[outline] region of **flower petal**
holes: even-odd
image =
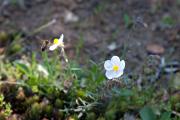
[[[59,43],[62,43],[64,38],[64,35],[62,33],[59,39]]]
[[[120,66],[119,66],[121,71],[123,71],[125,67],[125,61],[123,60],[120,61]]]
[[[123,71],[119,70],[120,71],[114,72],[114,78],[118,78],[123,75]]]
[[[113,71],[111,69],[110,71],[106,71],[106,73],[105,74],[108,79],[113,79],[115,76]]]
[[[104,65],[105,70],[112,70],[113,68],[113,64],[112,66],[111,60],[106,60],[104,64]]]
[[[111,59],[111,63],[115,65],[118,65],[120,62],[120,58],[117,56],[113,56]]]
[[[49,47],[50,52],[51,51],[55,50],[58,46],[59,45],[54,44],[53,45]]]

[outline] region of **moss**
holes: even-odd
[[[30,97],[27,99],[26,100],[25,105],[29,106],[38,101],[39,101],[39,96],[35,96],[37,95]]]
[[[115,120],[116,116],[116,110],[115,109],[112,109],[108,110],[105,114],[105,118],[108,120]]]
[[[2,113],[0,113],[0,120],[6,120],[6,118],[4,114]]]
[[[56,114],[57,118],[60,119],[64,118],[64,112],[60,111],[59,110]]]
[[[77,96],[82,98],[86,97],[86,95],[85,91],[81,90],[78,90],[77,92]]]
[[[89,112],[91,113],[87,113],[87,115],[86,120],[95,120],[96,118],[96,114],[93,112]]]
[[[126,101],[121,101],[119,106],[121,106],[119,108],[121,112],[126,112],[128,109],[128,105]]]
[[[13,46],[9,49],[8,53],[11,54],[9,55],[14,54],[18,52],[21,51],[22,47],[20,44],[16,44],[12,45]]]
[[[100,117],[96,120],[107,120],[103,117]]]
[[[47,105],[43,107],[43,115],[48,116],[48,117],[52,116],[53,111],[53,107],[51,105]]]
[[[8,39],[8,34],[6,32],[2,31],[0,33],[0,42],[2,42],[2,43],[7,41]]]
[[[55,103],[55,107],[60,108],[64,107],[63,106],[63,102],[64,104],[63,100],[59,99],[56,99]]]
[[[26,115],[26,119],[31,120],[40,120],[42,111],[42,108],[40,104],[36,102],[37,103],[35,103],[31,106],[30,110],[27,111]]]
[[[170,97],[172,98],[170,99],[171,103],[171,104],[175,105],[173,104],[179,103],[180,99],[180,95],[178,94],[176,94]]]

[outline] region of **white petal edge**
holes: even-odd
[[[104,65],[105,70],[112,70],[113,66],[111,62],[111,60],[106,60],[104,64]]]
[[[64,38],[64,35],[62,33],[59,39],[59,43],[62,43]]]
[[[117,56],[113,56],[111,59],[111,63],[116,65],[120,63],[120,58]]]
[[[123,71],[118,71],[114,73],[114,78],[118,78],[123,75]]]
[[[59,46],[55,44],[49,47],[50,52],[51,51],[55,50],[55,49]]]
[[[106,73],[105,74],[108,79],[112,79],[116,76],[114,76],[114,72],[112,71],[106,71]]]
[[[120,66],[119,66],[121,71],[123,71],[125,67],[125,61],[123,60],[120,61]]]

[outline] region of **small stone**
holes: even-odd
[[[79,17],[72,12],[70,11],[66,11],[65,14],[64,19],[66,23],[70,23],[77,22],[79,21]]]
[[[108,49],[111,51],[115,50],[117,48],[117,44],[115,42],[111,43],[109,46],[108,44]]]
[[[148,44],[146,48],[149,53],[156,54],[163,54],[165,51],[164,47],[160,45],[156,44],[149,44],[149,46]]]

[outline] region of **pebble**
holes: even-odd
[[[79,21],[79,17],[72,12],[70,11],[66,11],[65,13],[64,20],[66,23],[70,23],[77,22]]]
[[[163,54],[165,51],[164,47],[160,45],[156,44],[148,44],[146,47],[147,51],[152,54]]]
[[[115,50],[117,48],[117,44],[115,42],[111,43],[111,44],[106,47],[111,51]]]

